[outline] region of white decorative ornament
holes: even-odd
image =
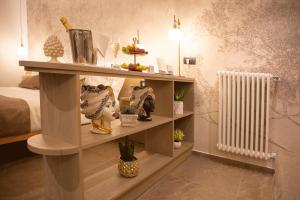
[[[184,106],[183,101],[174,101],[174,114],[183,114]]]
[[[177,149],[181,148],[182,144],[181,142],[175,142],[174,140],[174,148]]]
[[[43,48],[45,56],[48,56],[52,58],[48,61],[51,62],[59,62],[57,58],[60,57],[62,57],[64,53],[64,48],[61,42],[56,35],[52,35],[51,36],[47,38],[46,43],[45,41],[44,46]]]

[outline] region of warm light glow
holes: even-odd
[[[18,56],[23,59],[27,57],[27,48],[22,45],[18,48]]]
[[[171,41],[175,42],[179,42],[181,40],[182,34],[180,29],[176,28],[173,28],[169,30],[169,37]]]

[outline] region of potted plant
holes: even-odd
[[[182,90],[177,91],[174,96],[174,114],[183,114],[183,101],[185,92],[184,89],[180,89]]]
[[[183,141],[184,136],[184,132],[180,129],[175,129],[174,136],[174,148],[178,149],[179,148],[183,145],[182,144],[181,142]]]
[[[135,108],[131,106],[126,105],[121,107],[120,116],[121,126],[135,127],[134,126],[136,125],[138,116],[136,112],[136,110]]]
[[[120,141],[119,143],[120,159],[118,164],[118,168],[119,172],[122,176],[129,177],[133,177],[137,176],[139,170],[137,158],[134,155],[134,143],[131,141],[126,137],[124,141]]]

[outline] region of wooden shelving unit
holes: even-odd
[[[193,79],[182,77],[117,70],[86,65],[25,61],[20,61],[20,65],[31,71],[36,71],[40,73],[40,88],[42,127],[42,133],[28,139],[28,147],[31,151],[43,155],[45,172],[45,198],[58,200],[63,199],[133,199],[137,197],[162,176],[182,161],[190,154],[193,147],[194,124],[193,109],[194,88]],[[106,135],[93,134],[89,131],[90,125],[80,126],[80,108],[79,104],[80,90],[80,78],[83,74],[88,75],[135,78],[145,79],[146,85],[153,87],[156,97],[156,106],[152,122],[138,122],[137,127],[121,127],[118,119],[112,123],[113,133]],[[140,166],[139,176],[130,179],[122,177],[118,174],[117,166],[114,165],[83,178],[82,165],[82,150],[116,140],[125,136],[135,136],[138,135],[143,136],[145,150],[137,155]],[[184,87],[187,93],[184,102],[185,111],[183,115],[173,115],[173,100],[174,92],[180,87]],[[186,139],[181,149],[173,149],[173,138],[174,128],[180,128],[185,131]]]

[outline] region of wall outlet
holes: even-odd
[[[185,64],[192,65],[196,65],[196,57],[184,57],[183,60],[184,65]]]

